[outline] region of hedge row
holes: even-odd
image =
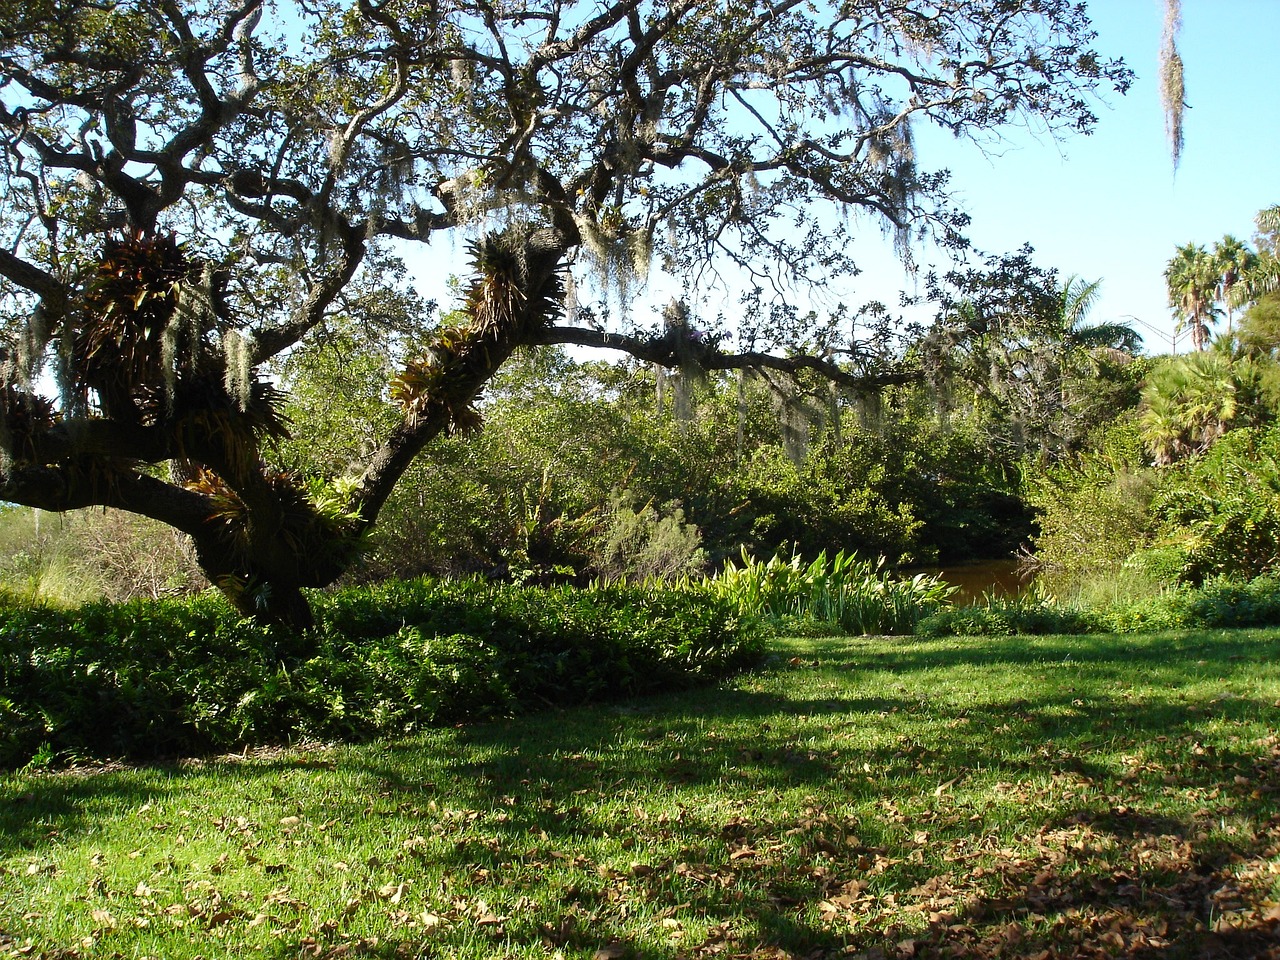
[[[757,664],[764,654],[765,634],[730,603],[699,588],[521,588],[478,581],[417,580],[316,597],[318,627],[300,639],[238,618],[216,594],[183,600],[92,604],[70,611],[12,604],[0,605],[0,767],[20,767],[33,759],[165,758],[306,738],[350,740],[401,735],[419,727],[508,716],[545,707],[636,696],[712,680]]]

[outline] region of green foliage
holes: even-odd
[[[921,620],[916,629],[916,635],[925,637],[958,636],[982,636],[1088,634],[1104,631],[1103,620],[1097,613],[1069,604],[1060,604],[1049,596],[1033,594],[1018,598],[988,598],[981,603],[966,606],[943,609]]]
[[[1152,370],[1142,392],[1143,407],[1141,417],[1144,439],[1157,464],[1168,465],[1195,454],[1204,452],[1229,430],[1264,422],[1269,415],[1264,403],[1263,376],[1259,363],[1248,357],[1236,358],[1217,350],[1168,358]]]
[[[1226,429],[1206,452],[1161,469],[1143,466],[1133,450],[1134,427],[1121,422],[1098,437],[1096,450],[1079,458],[1074,464],[1048,470],[1029,481],[1027,497],[1039,512],[1039,533],[1034,540],[1038,564],[1055,574],[1136,573],[1165,585],[1182,582],[1195,584],[1219,575],[1248,579],[1273,570],[1280,558],[1280,427]]]
[[[1171,629],[1256,627],[1280,627],[1280,579],[1272,574],[1245,581],[1218,577],[1194,587],[1179,587],[1135,603],[1104,610],[1102,616],[1106,629],[1115,633],[1141,633]]]
[[[660,510],[651,502],[636,507],[634,496],[618,493],[611,499],[602,534],[602,544],[593,565],[598,575],[606,581],[631,580],[673,580],[695,576],[704,570],[706,559],[697,527],[685,522],[683,510],[676,502],[667,504]]]
[[[887,556],[896,564],[910,563],[913,559],[932,559],[931,552],[921,544],[922,524],[913,514],[913,503],[895,497],[890,487],[897,476],[891,474],[889,464],[877,456],[880,450],[852,445],[812,452],[799,467],[778,447],[761,448],[740,470],[718,474],[718,486],[736,506],[736,536],[718,545],[723,550],[733,546],[759,554],[793,549],[808,554],[841,549],[864,556]],[[735,524],[721,521],[719,527],[728,534]]]
[[[1073,277],[1060,281],[1055,270],[1035,266],[1029,245],[1013,254],[989,257],[984,265],[928,278],[929,298],[939,304],[939,317],[915,349],[938,392],[939,409],[946,414],[953,408],[978,413],[977,422],[988,448],[1016,458],[1031,457],[1043,464],[1051,462],[1080,447],[1090,431],[1135,401],[1141,368],[1133,356],[1142,340],[1133,328],[1119,323],[1086,323],[1102,282]]]
[[[433,445],[385,506],[359,578],[486,572],[537,583],[693,571],[703,550],[703,569],[716,567],[745,550],[757,556],[844,551],[904,564],[1008,555],[1029,536],[1029,513],[1017,495],[1018,468],[985,448],[980,432],[958,415],[941,424],[926,397],[906,388],[870,415],[859,400],[839,403],[840,423],[828,418],[799,464],[787,455],[774,399],[761,382],[748,380],[740,399],[737,382],[709,377],[691,393],[687,421],[654,414],[656,383],[647,367],[576,364],[559,351],[543,350],[517,358],[495,382],[485,407],[486,429],[476,436],[447,438]],[[326,416],[320,405],[316,419],[302,407],[291,414],[302,424]],[[631,503],[631,517],[617,507],[616,497]],[[317,404],[327,391],[312,391]]]
[[[1280,351],[1280,290],[1262,295],[1242,317],[1236,332],[1237,340],[1243,350],[1253,356],[1266,356],[1274,359]]]
[[[196,591],[207,583],[196,568],[184,536],[151,520],[114,510],[85,510],[59,515],[19,508],[0,511],[0,589],[54,605],[74,605],[97,599],[123,600],[135,597],[157,598]]]
[[[1135,634],[1177,629],[1205,629],[1280,626],[1280,575],[1270,574],[1249,580],[1215,578],[1195,587],[1183,586],[1123,602],[1085,606],[1075,603],[1062,603],[1046,595],[1011,600],[990,600],[974,605],[944,609],[921,620],[915,631],[919,637],[1084,634],[1104,633]]]
[[[718,678],[758,662],[765,634],[729,601],[707,588],[606,587],[588,590],[519,588],[476,581],[399,581],[324,597],[318,603],[318,628],[304,643],[280,630],[237,618],[221,599],[208,594],[182,601],[97,603],[66,611],[6,601],[0,623],[0,766],[20,767],[48,745],[58,757],[165,757],[305,738],[350,739],[397,735],[427,725],[512,715],[553,705],[646,694]]]
[[[924,618],[917,624],[915,634],[921,637],[970,636],[1003,636],[1013,634],[1017,632],[1007,619],[988,607],[973,605],[939,611]]]
[[[1066,463],[1029,475],[1024,490],[1027,501],[1036,509],[1038,530],[1032,541],[1038,566],[1057,575],[1071,575],[1089,571],[1114,570],[1137,550],[1151,543],[1158,525],[1152,513],[1152,502],[1160,491],[1161,475],[1144,464],[1137,424],[1133,419],[1122,419],[1095,435],[1094,449]]]
[[[919,619],[942,606],[954,589],[933,577],[918,575],[909,579],[894,578],[884,571],[884,558],[875,564],[841,552],[829,559],[825,551],[806,564],[797,553],[788,561],[777,554],[767,561],[757,561],[744,552],[741,566],[728,561],[720,575],[710,582],[710,588],[733,602],[744,614],[766,618],[779,623],[812,622],[834,625],[848,634],[909,634]]]
[[[1235,430],[1218,441],[1206,455],[1191,462],[1173,476],[1154,508],[1164,527],[1163,543],[1183,553],[1179,579],[1195,584],[1218,575],[1249,579],[1274,569],[1280,561],[1280,428]]]

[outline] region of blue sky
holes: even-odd
[[[1093,135],[1063,141],[1019,135],[991,158],[949,137],[918,138],[921,167],[953,169],[955,189],[973,218],[970,236],[981,249],[1003,253],[1030,241],[1040,265],[1104,282],[1091,321],[1136,320],[1151,352],[1168,352],[1174,321],[1167,306],[1162,272],[1176,245],[1190,241],[1210,245],[1227,233],[1251,240],[1257,210],[1280,202],[1280,0],[1182,0],[1183,28],[1179,44],[1185,64],[1188,109],[1185,115],[1185,149],[1176,177],[1170,159],[1157,81],[1163,14],[1163,0],[1092,0],[1088,4],[1102,54],[1123,57],[1138,76],[1127,97],[1112,97]],[[867,265],[880,264],[853,284],[853,300],[885,296],[887,258],[873,258]],[[1180,352],[1189,347],[1185,334],[1176,345]]]

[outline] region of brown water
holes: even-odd
[[[1004,597],[1015,597],[1027,590],[1035,576],[1034,572],[1022,569],[1017,561],[1013,559],[962,563],[935,567],[917,567],[903,572],[909,575],[920,573],[936,576],[959,589],[952,599],[953,604],[962,605],[982,600],[985,596]]]

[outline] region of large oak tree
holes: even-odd
[[[105,504],[158,519],[191,535],[203,569],[246,614],[304,627],[310,619],[302,588],[328,585],[352,563],[361,537],[414,457],[443,431],[477,426],[476,397],[514,349],[544,343],[622,349],[656,364],[815,371],[860,389],[904,375],[850,344],[827,342],[823,353],[787,349],[765,309],[734,352],[678,323],[650,334],[575,323],[566,283],[585,266],[618,283],[653,266],[690,282],[717,272],[768,298],[855,269],[845,253],[852,230],[886,228],[903,244],[925,235],[958,246],[965,218],[948,206],[946,174],[929,172],[916,160],[911,124],[930,121],[962,138],[995,139],[1007,124],[1028,123],[1054,134],[1092,129],[1097,96],[1128,87],[1129,70],[1096,54],[1083,4],[1056,0],[384,0],[279,0],[0,0],[0,177],[0,304],[7,328],[0,402],[0,499],[55,511]],[[426,264],[451,273],[447,234],[470,241],[473,274],[455,322],[405,361],[389,392],[400,421],[347,476],[311,483],[272,468],[270,441],[284,430],[276,387],[258,371],[344,313],[377,324],[404,280],[387,259],[428,248]]]

